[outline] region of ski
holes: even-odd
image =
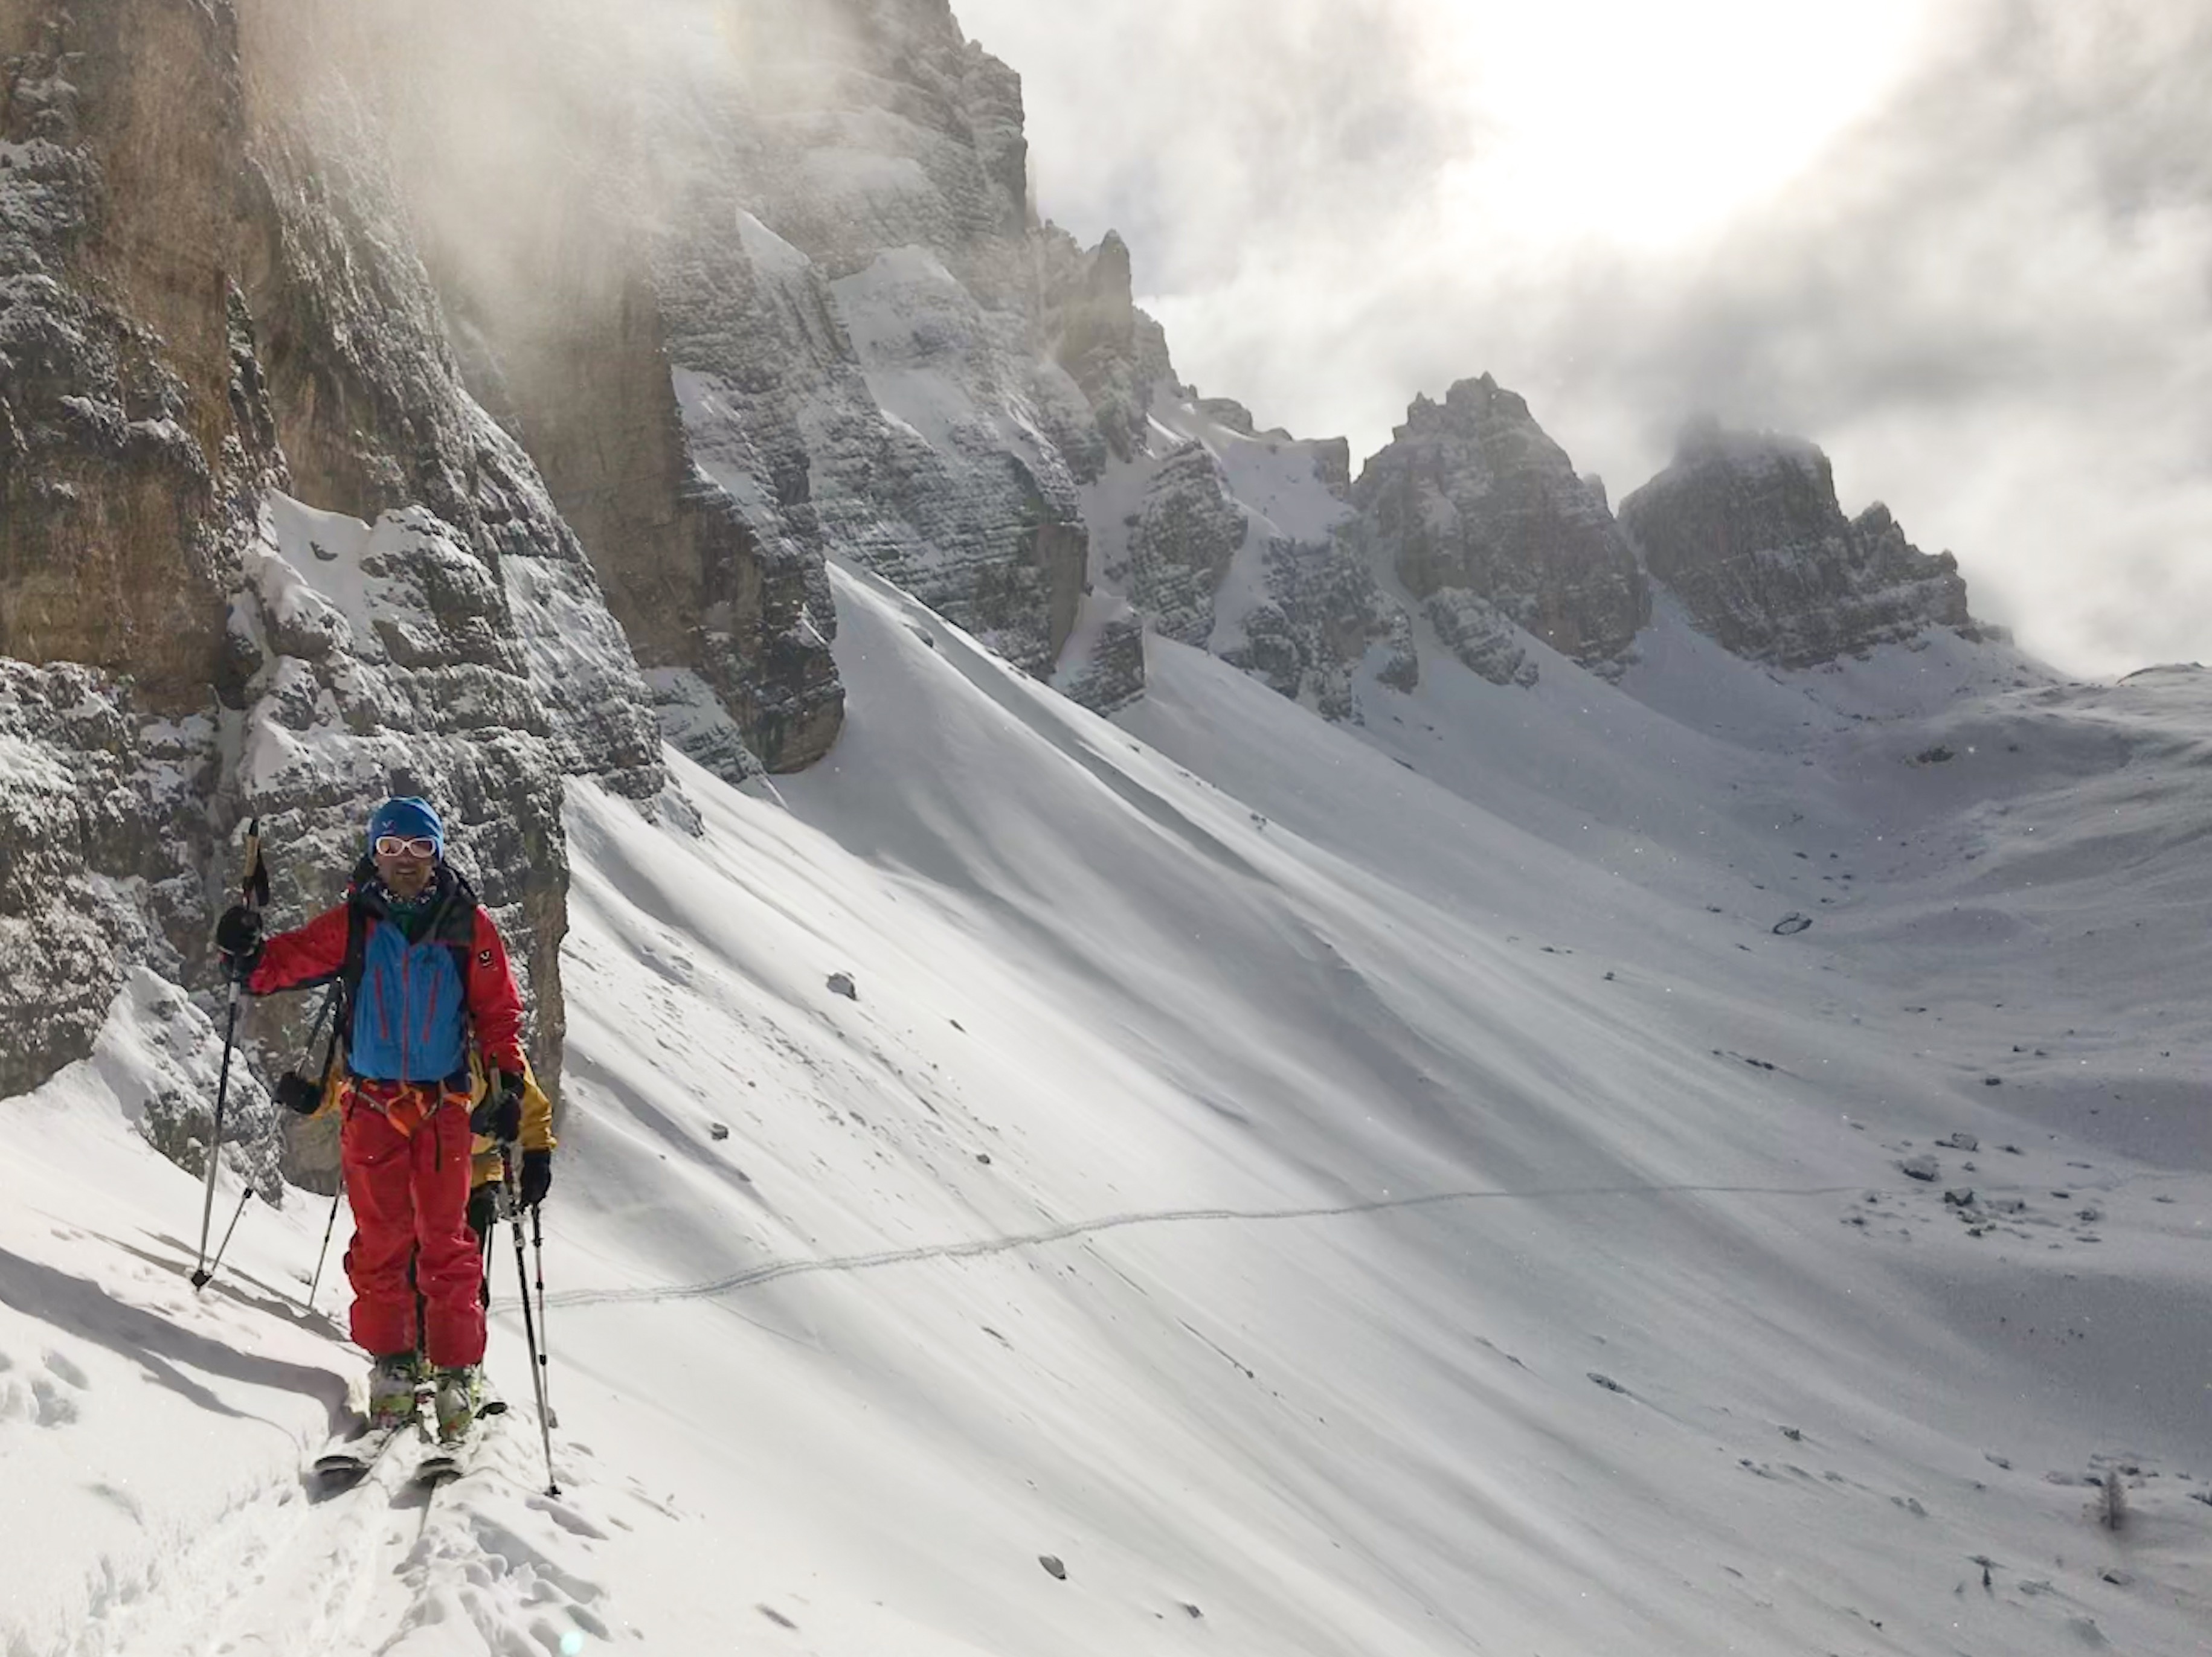
[[[414,1426],[411,1421],[373,1427],[361,1420],[336,1436],[310,1461],[310,1473],[325,1484],[341,1486],[360,1481],[395,1440]]]
[[[469,1471],[489,1419],[505,1413],[507,1406],[503,1400],[486,1399],[469,1428],[459,1437],[450,1441],[434,1437],[415,1466],[411,1481],[421,1485],[435,1485],[460,1478]]]

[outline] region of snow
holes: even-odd
[[[33,793],[67,794],[75,791],[76,782],[70,772],[48,747],[10,733],[0,732],[0,786],[18,798]]]
[[[215,1033],[156,980],[126,985],[95,1058],[0,1109],[0,1649],[22,1652],[783,1650],[935,1657],[1214,1649],[1243,1654],[2205,1651],[2212,1607],[2205,1328],[2212,1325],[2212,1147],[2203,1139],[2212,683],[2202,673],[2067,687],[1939,642],[1821,674],[1769,676],[1668,629],[1617,689],[1549,655],[1530,693],[1439,671],[1358,734],[1320,722],[1203,652],[1153,641],[1148,695],[1109,724],[1009,671],[957,628],[869,577],[836,574],[848,728],[817,768],[741,792],[671,754],[697,835],[572,782],[565,1123],[545,1241],[559,1497],[549,1496],[502,1233],[491,1371],[516,1405],[474,1474],[426,1499],[395,1476],[317,1502],[298,1477],[361,1363],[321,1312],[297,1313],[327,1209],[305,1193],[248,1212],[216,1284],[188,1290],[198,1187],[132,1136],[127,1118],[181,1045],[203,1068]],[[2125,1477],[2129,1528],[2104,1530],[2089,1475]]]

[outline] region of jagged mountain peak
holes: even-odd
[[[1828,456],[1808,440],[1777,432],[1735,430],[1703,417],[1685,426],[1673,464],[1621,502],[1620,521],[1651,574],[1680,594],[1693,622],[1735,653],[1789,667],[1813,666],[1942,625],[1975,640],[1991,632],[1974,622],[1967,609],[1966,585],[1950,553],[1927,555],[1911,544],[1887,507],[1878,501],[1850,519],[1841,507]]]
[[[1471,669],[1499,683],[1532,681],[1534,666],[1516,639],[1516,628],[1608,677],[1618,672],[1649,612],[1649,592],[1595,482],[1577,474],[1568,454],[1537,423],[1525,399],[1486,373],[1453,383],[1442,402],[1417,397],[1390,444],[1370,459],[1351,491],[1370,552],[1424,610],[1447,646]]]

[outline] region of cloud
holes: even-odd
[[[1681,418],[1695,410],[1805,434],[1831,451],[1848,509],[1884,497],[1921,544],[1958,551],[1979,614],[2017,626],[2024,644],[2076,672],[2111,672],[2175,656],[2212,660],[2212,15],[2196,0],[1995,0],[1888,13],[1876,65],[1842,9],[1818,18],[1850,74],[1823,78],[1817,39],[1753,38],[1741,59],[1714,69],[1711,54],[1752,16],[1719,0],[1669,9],[1688,56],[1647,31],[1626,70],[1594,31],[1587,58],[1613,66],[1582,96],[1573,55],[1513,34],[1506,11],[1462,0],[1216,0],[1204,7],[959,0],[969,29],[1025,74],[1041,209],[1087,235],[1121,228],[1185,374],[1301,431],[1347,431],[1362,454],[1378,446],[1413,394],[1487,369],[1526,394],[1551,433],[1622,494],[1665,462]],[[1498,92],[1536,48],[1527,78],[1553,102]],[[1812,106],[1800,121],[1763,76]],[[1571,21],[1597,32],[1602,9],[1591,1]],[[1672,217],[1629,210],[1663,200]]]

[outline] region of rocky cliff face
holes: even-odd
[[[674,204],[654,258],[692,443],[757,537],[865,561],[1034,672],[1051,671],[1082,598],[1084,544],[1074,481],[1104,450],[1097,415],[1053,353],[1037,233],[1028,222],[1018,82],[963,39],[946,10],[925,4],[817,4],[750,34],[750,70],[701,70],[681,97],[654,107],[651,152]]]
[[[861,561],[921,597],[1030,672],[1051,673],[1074,629],[1086,582],[1088,538],[1078,490],[1139,442],[1152,385],[1170,376],[1164,340],[1133,303],[1127,250],[1113,237],[1091,252],[1029,217],[1018,80],[968,41],[943,6],[834,0],[796,9],[774,8],[748,39],[746,69],[702,68],[652,111],[650,155],[672,203],[654,263],[687,423],[702,465],[731,495],[756,535]]]
[[[1142,681],[1127,677],[1121,629],[1144,625],[1163,636],[1208,650],[1328,718],[1356,720],[1362,715],[1353,679],[1378,642],[1410,652],[1410,626],[1346,539],[1354,515],[1345,500],[1349,449],[1341,440],[1300,440],[1279,429],[1260,432],[1249,411],[1228,399],[1206,398],[1174,384],[1155,385],[1128,453],[1110,452],[1098,476],[1079,489],[1091,535],[1092,590],[1080,646],[1062,666],[1061,683],[1078,675],[1086,698],[1107,707],[1139,693]]]
[[[583,774],[647,802],[664,787],[656,701],[581,543],[526,446],[473,395],[455,334],[465,293],[440,291],[382,82],[349,52],[343,8],[0,1],[0,1021],[16,1034],[0,1057],[0,1092],[29,1086],[90,1049],[92,1034],[132,964],[211,990],[208,931],[236,875],[235,824],[259,815],[276,865],[275,921],[291,924],[337,894],[373,799],[401,788],[439,798],[453,828],[454,853],[503,925],[528,984],[534,1058],[556,1082],[562,1018],[557,954],[566,920],[562,778]],[[536,416],[579,515],[623,549],[691,567],[692,632],[672,645],[737,739],[786,756],[825,745],[836,699],[820,641],[801,642],[805,581],[770,568],[688,460],[657,330],[617,326],[629,288],[584,315],[592,373],[625,389],[609,418],[628,446],[592,426],[587,384],[559,381],[507,339],[463,337],[521,430]],[[253,1029],[270,1059],[291,1057],[307,1010],[271,1005]],[[170,1150],[196,1156],[190,1121],[149,1127]]]
[[[1468,666],[1498,683],[1529,682],[1534,667],[1513,637],[1516,627],[1597,672],[1615,677],[1650,612],[1649,592],[1595,482],[1578,476],[1566,454],[1535,422],[1524,400],[1486,376],[1453,385],[1442,404],[1419,398],[1389,446],[1369,462],[1352,489],[1363,542],[1422,606],[1440,637]]]
[[[243,145],[234,21],[226,11],[95,3],[86,6],[0,6],[0,1090],[27,1085],[85,1053],[131,960],[149,959],[185,974],[202,961],[206,916],[201,879],[212,847],[204,804],[219,781],[219,701],[242,701],[245,668],[228,650],[225,603],[257,489],[276,462],[246,315],[227,261]],[[172,139],[168,128],[179,110],[206,112]]]
[[[245,143],[234,21],[227,9],[138,5],[111,0],[64,8],[9,0],[0,24],[0,346],[7,362],[0,414],[0,654],[33,661],[71,660],[131,675],[148,705],[173,711],[204,701],[219,651],[231,549],[275,451],[257,402],[251,331],[229,262]]]
[[[1920,553],[1880,503],[1848,519],[1838,504],[1829,461],[1812,443],[1774,434],[1727,432],[1708,422],[1686,432],[1674,464],[1622,502],[1621,520],[1653,574],[1680,595],[1695,624],[1738,654],[1788,667],[1812,666],[1943,625],[1978,637],[1954,556]]]
[[[728,777],[799,768],[825,753],[838,731],[843,697],[828,649],[835,622],[819,551],[756,528],[700,468],[683,424],[652,252],[660,222],[640,117],[606,64],[577,47],[588,15],[502,0],[463,8],[406,5],[402,52],[377,50],[386,21],[350,43],[333,27],[344,61],[375,64],[394,172],[470,391],[525,449],[588,558],[655,694],[665,735]]]
[[[0,0],[0,1092],[30,1085],[80,1055],[134,962],[210,998],[210,921],[233,877],[238,825],[258,814],[277,848],[279,922],[334,897],[370,801],[392,790],[428,792],[448,806],[457,855],[508,931],[530,980],[540,1069],[558,1077],[563,779],[587,774],[645,804],[662,797],[664,737],[729,778],[809,763],[840,728],[827,557],[865,562],[1095,707],[1141,695],[1145,628],[1217,654],[1327,718],[1360,720],[1369,700],[1419,684],[1424,638],[1500,685],[1533,683],[1539,640],[1600,674],[1617,675],[1650,607],[1646,577],[1599,489],[1488,376],[1422,401],[1353,484],[1347,446],[1263,429],[1242,405],[1181,385],[1118,236],[1087,249],[1029,210],[1019,82],[964,38],[943,0],[753,0],[743,8],[609,8],[594,0]],[[1799,665],[1939,623],[1969,628],[1954,567],[1917,553],[1881,508],[1844,520],[1817,450],[1711,434],[1630,502],[1626,520],[1650,568],[1730,649]],[[264,1057],[283,1057],[307,1020],[300,1007],[253,1019]],[[156,1136],[189,1159],[203,1125],[173,1112]]]

